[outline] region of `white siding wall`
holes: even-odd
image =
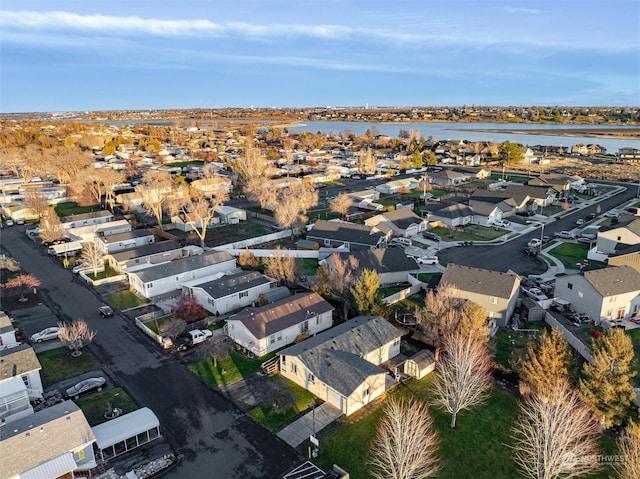
[[[271,283],[267,283],[256,287],[215,300],[203,289],[196,286],[188,288],[201,305],[210,312],[214,314],[217,312],[221,314],[232,312],[251,305],[258,301],[260,294],[267,292],[271,289]],[[246,295],[243,293],[249,293]]]

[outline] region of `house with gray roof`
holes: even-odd
[[[236,258],[225,251],[207,251],[201,254],[178,258],[172,261],[154,265],[141,269],[126,272],[130,286],[134,291],[143,297],[149,298],[174,291],[180,291],[184,283],[193,282],[199,280],[204,281],[213,276],[236,270]]]
[[[333,323],[333,306],[316,293],[303,293],[294,295],[279,301],[263,306],[246,308],[227,320],[224,331],[233,341],[257,356],[262,356],[307,337],[314,335],[331,327]]]
[[[597,234],[596,250],[601,253],[609,255],[614,254],[625,246],[630,246],[640,244],[640,219],[631,218],[626,220],[621,217],[623,220],[612,226],[600,228]]]
[[[155,235],[150,229],[135,229],[128,231],[105,236],[97,236],[95,239],[95,243],[98,250],[105,254],[111,253],[134,247],[144,246],[155,242]]]
[[[83,413],[73,401],[68,400],[46,408],[5,425],[0,428],[0,479],[77,477],[73,472],[86,471],[85,476],[96,464],[93,447],[95,437]]]
[[[17,346],[19,344],[16,338],[16,330],[11,322],[10,318],[4,311],[0,311],[0,350]]]
[[[427,231],[428,221],[424,218],[422,218],[414,213],[412,209],[406,208],[399,208],[392,211],[385,212],[374,216],[365,220],[365,225],[370,226],[374,226],[379,228],[383,225],[392,230],[394,236],[399,236],[411,238],[423,231]]]
[[[102,210],[93,212],[71,215],[61,219],[63,229],[77,228],[84,226],[103,224],[113,221],[114,214],[107,210]]]
[[[463,204],[444,205],[440,204],[428,204],[423,210],[423,215],[425,213],[429,222],[440,223],[450,228],[453,228],[465,225],[471,223],[474,216],[474,214],[471,208]]]
[[[354,276],[358,277],[364,269],[376,271],[380,277],[382,285],[401,283],[408,281],[408,276],[412,273],[416,273],[420,271],[420,267],[413,258],[407,256],[403,250],[399,248],[385,248],[387,249],[365,250],[361,250],[348,253],[348,256],[354,257],[357,261],[358,265],[354,272]],[[347,253],[335,253],[326,258],[325,262],[330,271],[333,269],[333,263],[338,256],[344,259]]]
[[[519,293],[520,278],[514,271],[501,272],[485,269],[475,268],[449,263],[446,268],[440,282],[441,285],[449,285],[453,287],[453,293],[455,297],[472,301],[485,309],[489,319],[495,322],[497,326],[504,327],[512,316],[515,310]]]
[[[149,245],[131,248],[106,255],[105,258],[111,268],[119,272],[123,272],[128,269],[138,269],[148,267],[152,265],[171,261],[185,256],[182,246],[175,241],[171,240],[157,242]]]
[[[255,271],[245,271],[235,269],[197,280],[182,283],[182,294],[195,297],[200,304],[211,313],[215,315],[234,312],[258,302],[260,295],[276,288],[278,284],[277,280]]]
[[[325,401],[340,409],[345,415],[349,415],[381,396],[387,389],[387,371],[379,365],[400,354],[401,332],[385,319],[378,316],[359,316],[328,330],[309,338],[279,352],[281,374]]]
[[[11,422],[34,413],[31,402],[43,399],[43,387],[40,375],[41,365],[33,349],[27,344],[21,344],[11,347],[0,349],[0,421]]]
[[[334,221],[318,220],[307,234],[307,239],[317,241],[320,247],[339,247],[343,246],[352,250],[357,249],[372,249],[386,246],[388,235],[378,231],[375,227],[341,221]]]
[[[570,302],[572,306],[577,312],[586,314],[597,322],[603,320],[619,319],[637,315],[640,305],[640,273],[630,266],[615,266],[569,274],[556,276],[555,296]]]

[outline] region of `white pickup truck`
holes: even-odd
[[[207,329],[203,330],[195,329],[190,331],[189,331],[182,337],[177,340],[174,344],[175,349],[179,351],[183,351],[198,344],[202,343],[206,341],[212,337],[212,332]]]

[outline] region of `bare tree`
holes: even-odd
[[[215,215],[214,205],[210,199],[206,198],[201,195],[197,195],[189,198],[183,201],[179,200],[182,204],[180,209],[187,222],[191,224],[200,240],[202,248],[206,247],[205,240],[207,230]]]
[[[71,356],[78,357],[83,353],[79,350],[93,340],[97,332],[90,330],[85,320],[80,319],[71,323],[58,322],[58,327],[63,329],[59,336],[60,340],[74,350]]]
[[[21,267],[19,262],[13,258],[4,255],[0,255],[0,269],[5,270],[11,272],[15,272],[19,271]]]
[[[169,201],[173,185],[173,180],[171,176],[168,172],[154,170],[150,170],[145,173],[141,184],[136,187],[136,192],[140,194],[142,199],[143,205],[155,218],[159,227],[162,225],[163,209]]]
[[[95,242],[84,243],[81,256],[83,260],[88,267],[93,270],[94,277],[96,277],[98,273],[97,269],[103,265],[103,256],[101,251],[96,246]]]
[[[344,193],[339,193],[334,199],[329,201],[329,206],[332,212],[340,214],[343,219],[348,212],[354,200],[348,195]]]
[[[174,340],[179,336],[185,331],[187,327],[187,323],[182,319],[173,317],[168,321],[164,322],[160,328],[160,333],[169,337]]]
[[[39,236],[46,241],[54,241],[63,237],[63,231],[62,224],[57,214],[53,208],[49,207],[44,215],[42,216],[40,224],[41,229]]]
[[[124,174],[115,170],[108,168],[110,169],[103,169],[100,179],[104,187],[105,203],[108,205],[109,209],[113,210],[115,198],[115,194],[114,187],[124,182],[125,178]]]
[[[377,432],[372,444],[369,462],[372,467],[371,475],[378,479],[421,479],[429,477],[435,477],[440,468],[438,464],[438,449],[439,441],[437,433],[433,429],[433,422],[427,404],[416,400],[407,400],[391,398],[385,408],[385,414],[377,426]]]
[[[620,479],[636,479],[640,477],[640,425],[630,421],[618,441],[618,450],[620,455],[624,460],[613,465],[618,475],[616,476]]]
[[[283,254],[281,247],[277,246],[275,251],[268,257],[263,257],[263,262],[266,267],[266,274],[271,277],[280,281],[283,281],[287,283],[293,283],[295,280],[297,272],[295,257]]]
[[[443,339],[456,329],[462,317],[459,313],[465,300],[455,297],[455,287],[448,284],[440,284],[436,290],[429,290],[425,298],[425,304],[424,308],[417,308],[414,313],[419,322],[419,327],[427,342],[437,348],[441,348]]]
[[[303,215],[306,215],[307,211],[318,204],[319,195],[314,183],[307,179],[304,179],[300,182],[290,185],[288,194],[286,196],[287,201],[291,201],[298,204]]]
[[[275,192],[265,177],[253,177],[245,180],[243,190],[251,200],[259,203],[261,208],[264,209],[267,205],[272,203],[276,197]]]
[[[260,262],[258,258],[251,252],[247,249],[238,256],[238,264],[241,268],[251,270],[258,270],[260,266]]]
[[[597,426],[588,407],[579,401],[577,392],[571,389],[564,380],[554,384],[549,384],[546,394],[542,396],[534,393],[522,408],[520,417],[513,431],[514,442],[511,446],[514,452],[514,457],[524,476],[533,479],[573,478],[591,474],[599,465],[594,459],[598,453],[598,443]]]
[[[347,320],[349,312],[353,305],[353,299],[350,290],[355,281],[355,273],[358,267],[358,259],[352,256],[344,256],[339,253],[333,253],[328,260],[327,265],[320,266],[314,282],[313,289],[314,291],[328,295],[334,295],[341,302],[343,319]]]
[[[29,274],[21,274],[8,280],[1,286],[4,288],[13,291],[20,295],[19,302],[28,302],[27,294],[32,290],[34,290],[41,285],[40,280],[33,275]]]
[[[376,169],[376,160],[370,148],[368,148],[364,151],[360,152],[357,158],[357,170],[365,174],[371,174],[375,173]]]
[[[434,386],[434,399],[436,404],[451,414],[450,428],[455,428],[457,416],[460,411],[479,405],[486,400],[492,383],[491,372],[491,361],[486,342],[481,340],[475,335],[468,335],[461,331],[454,331],[445,338],[443,344],[444,354],[440,355],[440,361]]]
[[[40,190],[33,188],[28,188],[24,195],[24,203],[40,218],[46,214],[49,208],[48,201],[46,197]]]

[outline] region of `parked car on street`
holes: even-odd
[[[183,351],[198,344],[202,343],[210,339],[213,335],[211,331],[207,329],[201,330],[195,329],[188,332],[184,335],[178,338],[174,343],[174,348],[178,351]]]
[[[95,377],[93,378],[89,378],[79,382],[66,390],[65,397],[68,399],[72,399],[77,400],[80,396],[94,391],[101,392],[103,388],[106,383],[106,379],[103,377]]]
[[[573,233],[569,231],[562,231],[555,233],[554,237],[565,239],[575,239],[576,237],[575,233]]]
[[[585,222],[586,221],[582,218],[581,218],[576,221],[576,225],[579,226],[583,225]]]
[[[59,335],[64,329],[59,327],[50,327],[36,333],[31,336],[31,342],[40,343],[44,341],[50,340],[57,339]]]
[[[8,226],[12,226],[14,225],[14,221],[11,219],[6,219],[5,221],[5,225]]]
[[[604,213],[604,217],[609,218],[618,219],[619,217],[619,213],[611,211]]]
[[[492,224],[498,227],[507,227],[511,225],[511,222],[510,222],[506,220],[494,220]]]

